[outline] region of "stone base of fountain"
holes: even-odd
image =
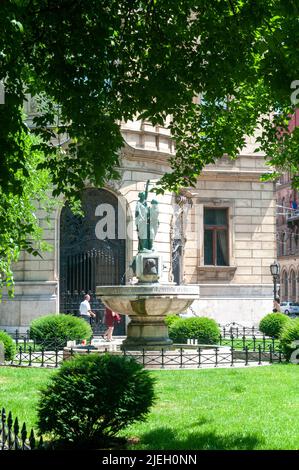
[[[142,317],[132,317],[127,329],[127,337],[122,344],[121,349],[125,349],[134,350],[146,347],[152,349],[160,349],[163,347],[171,346],[173,342],[168,338],[168,329],[163,319],[159,319],[156,317],[147,316],[146,318]]]
[[[96,292],[106,306],[112,310],[121,314],[125,314],[129,316],[131,321],[128,325],[127,334],[127,338],[123,344],[123,348],[131,350],[146,348],[164,348],[171,347],[172,343],[168,336],[168,329],[164,321],[165,316],[169,313],[176,314],[186,311],[195,299],[199,298],[199,285],[185,285],[161,284],[157,283],[149,284],[143,284],[119,286],[98,286]]]

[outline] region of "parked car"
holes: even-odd
[[[297,302],[285,301],[280,304],[281,312],[286,314],[289,315],[299,315],[299,303]]]

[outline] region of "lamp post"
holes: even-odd
[[[276,300],[277,294],[277,282],[280,276],[280,266],[278,262],[276,261],[274,261],[270,266],[270,271],[273,278],[274,290],[274,300]]]

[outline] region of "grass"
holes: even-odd
[[[158,400],[146,422],[133,425],[121,434],[131,437],[137,437],[141,441],[136,445],[131,445],[132,449],[170,450],[233,449],[299,449],[299,368],[295,365],[275,365],[267,367],[240,369],[220,369],[193,371],[163,371],[151,372],[157,379],[157,390]]]
[[[247,346],[249,350],[254,350],[258,351],[259,345],[261,346],[261,350],[264,351],[269,351],[271,345],[272,349],[274,345],[274,351],[279,351],[280,347],[280,340],[276,339],[274,341],[270,339],[266,339],[264,340],[259,338],[255,339],[255,341],[251,338],[246,338],[244,343],[243,338],[236,338],[238,339],[234,339],[233,344],[234,349],[240,349],[242,350]],[[227,346],[232,347],[232,343],[231,339],[225,339],[225,338],[221,340],[221,345],[223,346]]]
[[[121,435],[138,442],[130,445],[129,449],[164,450],[237,449],[299,449],[299,368],[295,365],[282,364],[255,368],[191,370],[182,370],[172,371],[162,370],[150,372],[156,379],[157,400],[146,422],[134,424],[122,431]],[[4,406],[7,411],[11,410],[29,426],[35,426],[38,395],[37,389],[46,382],[53,371],[31,368],[10,368],[0,367],[0,406]]]
[[[49,369],[34,368],[0,367],[0,408],[5,408],[7,414],[11,410],[13,419],[18,416],[19,424],[21,424],[25,421],[28,430],[36,427],[36,407],[39,396],[38,390],[46,383],[53,371]]]

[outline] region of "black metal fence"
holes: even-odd
[[[251,338],[257,338],[255,339],[263,338],[267,338],[258,328],[254,326],[250,327],[243,326],[235,322],[225,325],[219,325],[220,330],[222,338],[230,339],[232,335],[235,338],[244,338],[242,337]],[[17,329],[12,332],[7,333],[15,340],[17,345],[20,343],[25,347],[30,344],[35,348],[35,341],[30,339],[30,331],[21,332]]]
[[[219,325],[221,332],[221,336],[224,338],[229,338],[232,334],[235,338],[244,337],[248,337],[246,338],[253,337],[258,338],[264,336],[264,332],[263,334],[256,326],[248,327],[244,326],[235,322],[233,322],[226,325]]]
[[[274,349],[270,343],[268,350],[265,350],[260,343],[255,350],[250,350],[248,346],[243,349],[236,349],[232,347],[213,347],[185,345],[177,345],[170,349],[164,349],[154,350],[144,349],[136,351],[126,350],[110,351],[108,346],[99,352],[96,348],[89,347],[77,349],[75,348],[70,348],[66,351],[58,349],[51,351],[43,350],[35,353],[30,346],[26,352],[20,347],[15,357],[12,361],[6,362],[6,365],[55,368],[59,367],[63,360],[71,358],[78,354],[86,353],[88,354],[93,353],[102,354],[108,352],[112,354],[120,354],[133,358],[145,367],[160,368],[176,368],[214,366],[212,367],[222,366],[247,365],[252,362],[258,365],[265,363],[284,362],[284,357],[281,349]]]
[[[32,450],[39,449],[39,450],[44,448],[43,440],[42,435],[40,438],[38,444],[37,444],[33,429],[31,429],[29,436],[24,422],[20,431],[18,418],[16,417],[14,421],[10,411],[7,418],[5,408],[2,408],[1,416],[0,429],[0,450]]]
[[[44,343],[40,343],[30,338],[30,332],[28,329],[26,332],[20,333],[18,329],[13,332],[7,332],[12,338],[16,342],[17,353],[19,353],[21,347],[22,353],[26,353],[30,354],[34,352],[42,352],[49,351],[53,352],[57,350],[62,350],[66,343],[62,338],[57,338],[50,342],[46,340]]]
[[[40,351],[35,351],[30,345],[25,349],[21,346],[19,346],[16,354],[13,360],[6,362],[6,365],[22,366],[47,367],[57,368],[61,363],[63,359],[63,348],[58,348],[56,347],[52,349],[42,347]]]
[[[267,363],[271,364],[275,362],[280,363],[285,360],[281,351],[274,351],[270,345],[269,351],[265,351],[259,346],[256,351],[250,351],[246,346],[244,351],[227,348],[216,347],[208,349],[203,347],[198,347],[190,349],[181,347],[174,351],[162,349],[157,351],[151,351],[144,349],[140,351],[121,351],[125,356],[132,357],[146,368],[162,368],[179,369],[188,368],[240,366],[247,366],[250,364],[261,365]]]
[[[249,328],[236,326],[236,324],[232,324],[232,326],[222,326],[218,342],[220,346],[225,345],[238,349],[242,348],[243,350],[246,346],[255,351],[260,344],[263,351],[268,351],[271,343],[273,350],[279,350],[280,346],[279,341],[276,339],[265,335],[256,328],[254,327]],[[55,340],[50,344],[38,344],[33,340],[30,339],[30,334],[29,330],[25,332],[21,333],[17,330],[8,334],[15,340],[18,352],[20,347],[22,347],[22,352],[25,353],[41,352],[42,350],[55,351],[58,349],[63,349],[66,343],[59,339]],[[192,339],[191,339],[191,341],[197,341]]]
[[[163,349],[155,352],[147,350],[133,352],[123,351],[123,354],[135,356],[142,364],[147,365],[149,361],[154,366],[159,364],[161,368],[165,366],[165,361],[169,363],[180,367],[197,364],[202,365],[211,365],[216,366],[220,364],[233,364],[237,361],[250,362],[281,362],[283,359],[280,342],[274,338],[267,337],[256,328],[254,326],[250,328],[235,323],[231,323],[222,327],[222,332],[219,338],[218,345],[210,348],[197,344],[197,340],[192,339],[188,340],[189,345],[175,345],[176,349],[169,350]],[[6,365],[44,367],[57,368],[63,360],[63,350],[66,344],[59,339],[50,344],[38,344],[31,340],[29,330],[22,333],[17,329],[10,334],[16,343],[17,349],[16,354],[13,360],[5,363]],[[94,348],[89,345],[86,349],[88,353],[93,352],[99,352]],[[103,352],[112,350],[103,344]],[[75,350],[71,350],[73,355]]]
[[[235,349],[240,349],[245,350],[246,346],[250,350],[257,351],[260,346],[263,351],[269,351],[271,346],[273,351],[280,351],[281,347],[280,341],[273,337],[268,337],[264,335],[262,336],[257,336],[253,335],[252,337],[240,336],[234,336],[233,334],[229,337],[224,337],[220,334],[219,341],[219,345],[229,346]]]

